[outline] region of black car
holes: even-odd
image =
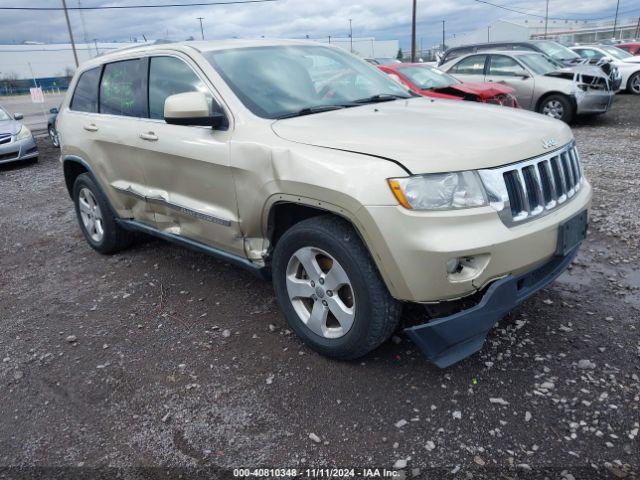
[[[47,126],[48,134],[54,146],[55,147],[59,148],[60,146],[59,138],[55,124],[59,110],[55,107],[50,109],[50,115],[48,119],[48,124]]]
[[[529,41],[499,42],[492,42],[473,44],[450,48],[439,58],[438,65],[441,65],[463,55],[476,52],[502,50],[535,51],[543,54],[560,64],[566,66],[574,66],[579,64],[586,63],[584,59],[574,52],[560,43],[549,40],[527,40]],[[609,62],[605,62],[597,65],[608,75],[612,90],[618,90],[621,83],[621,76],[617,68]]]

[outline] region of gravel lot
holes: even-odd
[[[80,476],[113,478],[115,470],[89,470],[109,465],[125,478],[194,478],[199,468],[209,475],[227,467],[405,467],[407,474],[428,478],[637,478],[639,473],[640,329],[640,199],[639,152],[640,98],[620,94],[610,114],[581,121],[574,130],[587,174],[595,188],[591,234],[571,270],[500,323],[480,353],[444,371],[428,363],[405,337],[397,337],[358,363],[330,361],[308,350],[291,334],[277,308],[270,284],[217,260],[155,240],[148,240],[117,256],[100,256],[87,246],[76,223],[54,150],[42,139],[40,164],[0,169],[0,465],[6,467],[74,467],[70,470],[39,470],[47,478]],[[35,475],[35,469],[0,468],[0,476]]]

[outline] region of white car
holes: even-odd
[[[583,58],[587,59],[592,63],[596,63],[602,61],[609,61],[617,67],[622,77],[621,86],[622,89],[626,88],[629,93],[640,95],[640,57],[631,55],[631,54],[617,47],[609,45],[583,45],[572,47],[572,50],[579,54]]]

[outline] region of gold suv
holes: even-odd
[[[303,41],[222,41],[146,46],[123,50],[87,62],[77,71],[57,119],[64,177],[87,242],[100,253],[114,253],[130,244],[133,231],[140,231],[211,254],[272,278],[278,302],[290,327],[317,352],[346,360],[364,355],[383,343],[400,325],[402,307],[409,302],[428,306],[419,322],[403,320],[403,328],[431,361],[444,368],[480,349],[489,330],[505,314],[557,276],[569,265],[586,233],[591,188],[584,177],[570,128],[560,122],[538,114],[488,105],[418,97],[364,61],[340,49]]]

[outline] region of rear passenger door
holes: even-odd
[[[213,90],[195,62],[184,55],[170,54],[149,57],[148,82],[149,118],[137,126],[135,133],[144,144],[143,155],[144,172],[149,190],[148,201],[154,213],[157,228],[166,233],[189,238],[203,244],[244,256],[243,242],[239,226],[234,178],[229,163],[229,145],[231,129],[214,129],[210,127],[167,124],[164,120],[164,104],[167,97],[175,94],[196,91],[203,91],[211,102],[221,103],[215,96]]]
[[[487,70],[487,74],[485,78],[487,82],[498,83],[506,85],[514,89],[516,98],[521,106],[526,109],[531,109],[535,83],[533,76],[518,62],[513,58],[506,55],[490,54]]]
[[[71,99],[68,112],[64,117],[63,135],[74,135],[72,146],[65,146],[63,154],[80,157],[90,165],[99,183],[119,216],[123,218],[132,218],[148,223],[153,223],[153,215],[147,207],[144,192],[145,182],[140,158],[136,153],[137,140],[135,134],[135,125],[139,120],[135,118],[146,114],[144,103],[144,81],[139,59],[132,59],[108,64],[85,71],[80,76]]]
[[[462,59],[451,67],[447,72],[464,82],[484,82],[485,74],[485,66],[487,55],[483,54],[476,54]]]

